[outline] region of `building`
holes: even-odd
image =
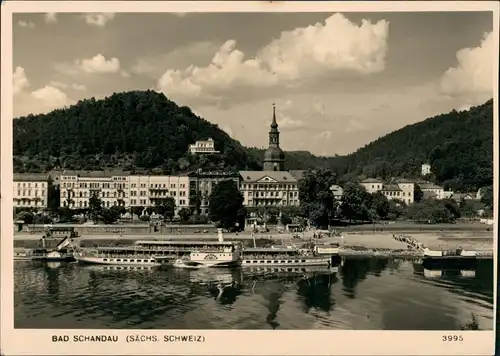
[[[208,140],[201,140],[197,141],[193,144],[189,145],[189,150],[191,154],[217,154],[220,152],[215,149],[215,143],[213,139],[211,138],[206,139]]]
[[[100,199],[103,207],[109,208],[115,206],[127,207],[129,204],[129,173],[121,171],[64,171],[60,176],[59,180],[60,190],[60,206],[75,209],[88,209],[90,198],[94,196]]]
[[[427,176],[425,175],[431,174],[431,165],[427,163],[425,163],[421,165],[421,175],[423,176]]]
[[[456,202],[460,202],[463,200],[475,200],[475,194],[473,193],[454,193],[451,197],[451,199],[455,200]]]
[[[403,194],[402,196],[403,190],[398,186],[400,185],[396,184],[392,183],[393,184],[384,184],[381,190],[382,194],[387,197],[388,200],[398,199],[399,200],[403,200]]]
[[[176,216],[180,209],[187,208],[194,208],[195,202],[195,198],[197,194],[197,182],[196,178],[189,175],[173,176],[168,176],[160,175],[156,176],[150,175],[133,175],[129,177],[130,188],[129,186],[129,207],[151,207],[163,204],[170,196],[174,199],[176,208],[175,210]]]
[[[399,199],[403,201],[407,204],[411,204],[414,202],[414,198],[415,184],[413,181],[406,179],[402,178],[400,179],[396,179],[395,182],[399,187],[401,190],[401,196]]]
[[[269,132],[269,148],[265,151],[264,158],[263,167],[264,171],[285,171],[285,155],[284,151],[280,147],[279,142],[279,138],[280,134],[278,129],[278,125],[276,119],[276,115],[275,106],[273,103],[273,116],[272,121],[270,126],[271,128]]]
[[[424,196],[428,195],[428,197],[431,192],[435,194],[435,199],[439,199],[439,200],[444,198],[444,188],[436,185],[432,183],[427,182],[425,183],[420,183],[419,185],[421,190],[424,194]]]
[[[244,205],[248,207],[267,206],[299,206],[299,201],[297,181],[289,172],[283,171],[240,171],[241,181],[239,186],[244,198]]]
[[[361,185],[366,189],[368,193],[372,193],[371,194],[379,191],[382,190],[383,186],[383,182],[381,180],[370,178],[369,178],[360,182]]]
[[[330,190],[333,194],[335,200],[340,200],[342,197],[343,193],[343,189],[341,186],[337,185],[332,185],[330,188]]]
[[[13,181],[13,206],[15,207],[43,209],[43,208],[47,208],[48,202],[48,195],[50,183],[48,174],[43,174],[27,173],[25,174],[14,174]]]
[[[200,201],[200,214],[204,215],[208,215],[209,198],[213,190],[218,183],[224,180],[233,180],[236,184],[239,189],[240,185],[240,173],[222,172],[216,171],[218,172],[202,171],[200,170],[191,175],[197,180],[197,190]]]

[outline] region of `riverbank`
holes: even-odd
[[[413,257],[417,258],[423,255],[422,250],[408,249],[406,242],[394,240],[394,234],[389,232],[351,232],[343,234],[343,238],[323,238],[314,241],[318,243],[340,242],[341,246],[340,252],[341,256],[393,257],[408,258]],[[479,255],[492,257],[494,246],[493,232],[428,232],[415,234],[405,233],[412,236],[429,248],[434,250],[463,249],[477,251]],[[82,247],[109,246],[119,246],[128,245],[138,240],[217,240],[218,236],[214,234],[189,234],[175,235],[153,234],[136,235],[126,234],[121,235],[113,234],[102,234],[100,235],[87,235],[74,240],[76,244]],[[304,239],[291,239],[289,234],[258,234],[254,236],[258,246],[272,242],[276,244],[287,243],[298,243],[309,241],[312,237],[312,232],[304,233]],[[38,246],[41,235],[17,234],[14,237],[14,247],[34,248]],[[241,241],[248,245],[253,245],[253,238],[251,234],[235,234],[225,233],[223,239]]]

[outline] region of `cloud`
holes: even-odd
[[[107,22],[111,21],[114,19],[115,15],[114,13],[89,13],[84,15],[85,22],[88,24],[92,26],[100,27],[104,27],[105,26]]]
[[[157,85],[159,90],[175,98],[191,98],[204,99],[213,103],[219,102],[239,88],[268,88],[280,86],[299,86],[310,80],[326,74],[345,74],[366,75],[382,71],[385,67],[385,58],[387,51],[388,21],[382,20],[374,24],[364,19],[359,26],[351,22],[341,14],[334,14],[321,23],[280,33],[280,37],[272,41],[258,51],[254,58],[245,58],[245,54],[236,48],[236,41],[228,40],[217,51],[208,65],[200,66],[191,65],[185,69],[168,69],[159,79]]]
[[[88,89],[83,85],[75,83],[69,84],[68,84],[56,81],[51,81],[49,85],[53,87],[54,87],[62,89],[72,89],[76,91],[85,91]]]
[[[120,64],[119,60],[115,57],[110,58],[109,60],[105,58],[102,54],[98,54],[90,59],[75,60],[75,65],[85,72],[90,73],[117,73],[120,69]]]
[[[57,18],[57,14],[53,12],[49,12],[44,15],[44,21],[47,23],[57,23],[58,19]]]
[[[46,86],[30,93],[31,97],[38,101],[49,110],[66,106],[73,101],[69,98],[66,93],[55,87],[51,86]]]
[[[17,66],[13,74],[13,84],[14,96],[30,86],[30,84],[25,73],[25,69],[19,66]]]
[[[494,41],[493,32],[485,35],[479,47],[471,48],[465,48],[458,51],[456,55],[457,59],[457,66],[449,68],[444,74],[441,80],[441,89],[443,93],[451,96],[484,94],[493,95],[494,75],[493,76],[495,56],[494,49]]]
[[[129,78],[130,76],[130,74],[126,71],[122,71],[121,70],[120,75],[125,78]]]
[[[20,27],[31,28],[35,28],[35,24],[33,22],[29,21],[26,21],[20,20],[19,19],[18,24]]]

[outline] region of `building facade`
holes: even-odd
[[[115,206],[127,207],[129,202],[129,177],[128,173],[119,171],[64,171],[60,176],[59,180],[60,198],[60,206],[75,209],[88,209],[90,198],[94,196],[101,200],[102,207],[109,208]]]
[[[431,173],[431,165],[427,163],[425,163],[421,165],[421,175],[423,176],[427,175]]]
[[[439,199],[444,199],[444,188],[440,186],[438,186],[432,183],[421,183],[419,184],[420,188],[424,194],[431,196],[431,195],[436,199],[441,200]]]
[[[189,145],[189,150],[191,154],[216,154],[220,152],[215,149],[215,143],[213,139],[211,138],[206,139],[208,140],[201,140],[197,141],[193,144]]]
[[[31,208],[40,209],[47,208],[50,182],[48,174],[39,174],[27,173],[25,174],[14,174],[13,181],[13,206],[16,207]]]
[[[241,180],[240,185],[240,190],[244,198],[244,205],[248,207],[269,206],[299,206],[299,201],[297,181],[290,173],[285,171],[281,172],[275,171],[240,171]]]
[[[224,180],[233,180],[238,188],[240,187],[240,173],[222,172],[218,171],[214,172],[208,171],[197,171],[193,176],[197,182],[197,191],[199,199],[199,205],[200,214],[204,215],[208,215],[209,203],[209,198],[213,190],[218,183]]]
[[[401,195],[400,200],[404,201],[407,204],[412,204],[414,201],[415,184],[413,181],[406,179],[396,179],[395,181],[401,190]]]
[[[366,189],[368,193],[372,194],[381,190],[382,190],[383,186],[383,181],[377,179],[369,178],[360,182],[361,185]]]
[[[272,121],[270,126],[271,128],[269,132],[269,146],[264,154],[263,171],[285,171],[285,155],[284,151],[280,147],[280,135],[277,122],[276,117],[275,105],[273,103],[273,116]]]
[[[176,208],[175,213],[177,214],[180,209],[187,208],[193,208],[195,201],[194,197],[196,194],[196,178],[187,175],[175,176],[162,176],[133,175],[128,178],[130,183],[129,194],[130,198],[129,202],[129,206],[134,207],[149,207],[161,205],[170,197],[174,199]]]

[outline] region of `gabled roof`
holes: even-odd
[[[402,189],[396,184],[384,184],[382,190],[383,191],[402,191]]]
[[[444,189],[443,187],[435,185],[436,184],[430,183],[424,183],[419,185],[422,190],[425,189]]]
[[[396,181],[394,182],[399,183],[407,184],[412,183],[413,185],[414,181],[404,178],[399,178],[394,180]]]
[[[362,181],[360,182],[363,183],[383,183],[382,181],[374,178],[368,178]]]
[[[276,182],[283,183],[296,183],[297,181],[289,172],[285,171],[239,171],[243,182],[257,182],[262,180],[267,177]]]
[[[123,171],[119,170],[110,170],[96,171],[74,170],[65,170],[60,173],[60,174],[64,176],[74,176],[92,178],[108,178],[116,176],[129,176],[130,172]]]

